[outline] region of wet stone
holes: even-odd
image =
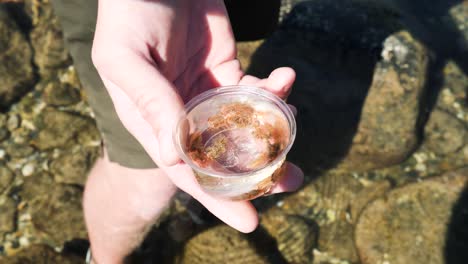
[[[79,238],[83,239],[87,238],[87,233],[85,227],[81,204],[82,196],[82,190],[74,186],[59,184],[52,184],[48,186],[48,195],[43,195],[35,198],[29,203],[32,220],[34,227],[38,230],[45,233],[48,240],[56,246],[60,246],[66,241]]]
[[[36,164],[32,162],[30,162],[26,164],[21,168],[21,174],[22,172],[23,176],[28,177],[32,175],[35,172],[36,168]]]
[[[43,150],[59,147],[63,147],[77,141],[74,139],[82,132],[86,133],[86,128],[95,127],[94,123],[91,119],[77,115],[65,112],[49,109],[43,113],[41,118],[38,119],[37,125],[39,132],[32,142],[38,149]]]
[[[70,85],[57,82],[51,82],[46,85],[43,94],[43,100],[48,104],[54,106],[64,106],[74,104],[80,101],[80,95],[79,90],[75,88]]]
[[[0,113],[0,127],[5,127],[7,122],[7,115],[2,113]]]
[[[9,131],[13,131],[19,127],[21,123],[21,119],[19,115],[17,114],[11,114],[8,118],[6,124],[7,127]]]
[[[423,146],[429,150],[437,154],[443,155],[455,152],[461,148],[466,144],[467,134],[465,125],[455,117],[443,111],[437,109],[432,112],[425,128],[425,141]]]
[[[11,143],[6,144],[5,149],[9,156],[13,158],[21,158],[26,157],[30,155],[34,152],[34,148],[29,145],[23,144],[19,144],[13,143],[9,142]]]
[[[12,171],[5,166],[4,166],[0,164],[0,194],[4,192],[6,189],[12,182],[14,178],[14,175]]]
[[[451,22],[455,24],[460,34],[459,38],[455,40],[462,51],[468,52],[468,5],[466,1],[462,1],[457,4],[453,5],[450,9],[449,12],[451,18]]]
[[[425,126],[424,131],[423,141],[418,150],[405,162],[382,171],[391,178],[400,183],[419,177],[425,177],[441,175],[443,173],[468,166],[468,149],[467,126],[461,118],[456,117],[454,112],[437,105],[430,114]]]
[[[0,65],[0,79],[2,80],[2,84],[0,87],[0,108],[6,108],[14,101],[24,94],[29,90],[33,88],[33,84],[35,80],[33,69],[31,62],[32,58],[32,52],[31,48],[23,34],[12,18],[6,10],[6,7],[2,5],[0,8],[0,61],[2,62]]]
[[[74,151],[62,154],[60,157],[51,162],[50,168],[56,182],[61,183],[84,185],[87,174],[91,167],[97,155],[93,155],[92,149],[79,149],[78,151]]]
[[[358,253],[355,248],[354,239],[354,226],[361,211],[366,207],[369,202],[382,195],[391,188],[390,182],[383,180],[363,180],[350,173],[338,172],[330,172],[318,177],[298,191],[293,193],[283,200],[279,208],[288,215],[295,215],[314,222],[318,224],[318,230],[317,245],[316,249],[320,251],[323,258],[337,259],[354,263],[359,261]]]
[[[384,41],[382,53],[382,60],[377,63],[372,83],[362,109],[361,119],[349,153],[349,158],[344,163],[344,167],[362,170],[383,167],[396,164],[408,157],[417,146],[418,140],[417,136],[419,113],[422,102],[422,97],[425,85],[428,56],[426,49],[409,32],[400,32],[390,36]]]
[[[279,210],[270,210],[262,216],[261,222],[261,226],[265,228],[268,233],[276,240],[277,248],[281,254],[288,263],[312,263],[313,257],[313,249],[317,247],[317,242],[318,230],[317,225],[311,221],[299,216],[285,214]]]
[[[353,200],[350,206],[350,210],[351,222],[356,223],[359,217],[363,210],[369,203],[378,198],[382,196],[391,189],[392,185],[389,181],[385,180],[381,180],[370,185],[361,190]]]
[[[253,263],[258,264],[268,263],[267,259],[257,253],[257,249],[250,243],[246,235],[239,232],[225,225],[221,225],[207,230],[198,234],[188,241],[180,258],[181,262],[180,263],[206,264],[213,263]]]
[[[70,255],[61,254],[54,251],[51,247],[45,245],[35,244],[37,245],[32,245],[18,252],[12,256],[4,257],[0,257],[0,263],[17,264],[51,264],[55,263],[66,264],[80,264],[84,262],[84,260],[76,256]]]
[[[0,126],[0,142],[8,138],[10,134],[8,130],[5,128],[1,128]]]
[[[23,201],[31,201],[39,197],[44,196],[48,196],[51,189],[55,184],[51,175],[47,173],[43,172],[42,173],[38,173],[24,179],[24,183],[22,185],[20,195]]]
[[[71,61],[67,50],[66,50],[61,28],[58,19],[54,14],[50,1],[42,0],[27,0],[25,6],[25,10],[31,17],[33,29],[30,33],[31,44],[34,50],[34,63],[38,66],[40,74],[43,76],[51,75],[55,69],[68,65]]]
[[[0,196],[0,213],[1,211],[0,218],[0,240],[6,232],[10,232],[14,231],[15,227],[16,209],[16,204],[14,200],[6,196]]]
[[[0,161],[3,161],[7,159],[7,155],[5,150],[1,148],[0,149]]]
[[[98,129],[94,120],[89,119],[90,122],[87,122],[80,132],[77,136],[77,141],[79,145],[94,148],[95,155],[96,154],[100,151],[101,143],[101,135]]]
[[[463,209],[465,213],[463,221],[466,221],[466,204],[459,204],[466,191],[465,186],[468,180],[468,172],[466,168],[455,172],[451,172],[444,175],[408,185],[392,190],[382,197],[375,200],[368,205],[362,213],[357,223],[355,232],[356,242],[360,257],[363,264],[372,263],[445,263],[444,251],[446,246],[446,242],[459,238],[459,243],[468,243],[468,237],[461,234],[466,234],[466,227],[462,230],[458,230],[458,234],[447,233],[451,228],[453,221],[460,221],[460,219],[455,219],[451,216],[463,216]],[[459,262],[448,262],[451,263],[466,263],[466,259],[458,259]]]
[[[466,124],[468,124],[468,120],[467,107],[466,100],[468,100],[467,93],[468,81],[468,77],[458,65],[454,61],[450,60],[443,68],[443,79],[442,88],[438,96],[438,99],[436,103],[437,107],[453,115]],[[468,31],[468,25],[467,28]]]

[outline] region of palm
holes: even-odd
[[[163,42],[148,38],[149,51],[147,55],[151,57],[161,72],[175,87],[185,103],[196,95],[208,89],[225,84],[236,84],[242,76],[236,57],[235,44],[226,12],[221,0],[214,3],[214,1],[190,1],[172,17],[172,26],[165,28],[165,32],[155,32],[148,35],[159,35],[163,33],[167,36]]]

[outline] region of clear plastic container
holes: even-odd
[[[266,193],[272,188],[284,172],[284,161],[294,141],[296,132],[296,125],[293,113],[286,103],[275,95],[263,89],[250,86],[229,86],[209,90],[197,96],[186,104],[186,115],[178,122],[174,135],[174,142],[181,157],[194,171],[197,179],[202,188],[211,195],[232,200],[246,200],[253,199]]]

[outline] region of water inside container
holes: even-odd
[[[235,128],[223,130],[210,135],[210,131],[205,131],[207,140],[204,143],[204,148],[207,152],[209,156],[213,158],[216,167],[223,168],[229,172],[240,173],[251,171],[261,168],[267,165],[269,160],[269,147],[266,141],[256,136],[254,128],[249,127],[245,128]]]

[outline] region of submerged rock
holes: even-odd
[[[9,135],[10,135],[8,130],[5,128],[0,128],[0,142],[1,142],[9,137]]]
[[[375,198],[380,196],[390,189],[391,185],[388,181],[369,181],[355,177],[349,173],[332,172],[319,176],[319,177],[302,189],[292,194],[283,200],[280,207],[286,214],[299,216],[317,223],[318,227],[318,243],[316,249],[329,257],[348,261],[352,263],[360,261],[355,247],[353,237],[354,231],[354,225],[358,216],[366,205]]]
[[[53,12],[53,10],[50,1],[44,0],[27,0],[25,3],[25,11],[30,17],[33,27],[30,33],[31,44],[34,50],[34,61],[38,68],[41,75],[46,76],[52,74],[55,69],[59,68],[71,63],[71,60],[67,50],[66,50],[61,28],[58,19]]]
[[[427,50],[409,32],[400,32],[387,37],[383,44],[382,59],[376,65],[372,83],[364,103],[358,128],[344,165],[348,168],[363,170],[397,164],[407,158],[416,147],[418,142],[418,125],[423,92],[424,90],[428,59]]]
[[[43,112],[41,118],[38,120],[37,125],[39,132],[32,142],[34,146],[41,150],[45,150],[58,147],[62,147],[78,142],[75,140],[80,140],[81,133],[89,134],[89,128],[94,128],[94,131],[96,131],[95,125],[93,120],[89,118],[66,112],[50,109]],[[99,135],[95,136],[99,138]]]
[[[12,256],[6,257],[0,257],[0,262],[8,264],[51,264],[55,263],[66,264],[80,264],[84,262],[84,260],[76,256],[70,255],[66,255],[55,252],[51,247],[44,245],[36,244],[38,245],[33,245],[22,250]]]
[[[462,1],[454,5],[450,8],[449,13],[451,18],[451,22],[455,25],[457,30],[461,33],[459,33],[458,39],[454,40],[457,44],[462,52],[465,52],[465,55],[468,55],[468,5],[466,1]]]
[[[16,204],[14,200],[6,196],[0,196],[0,242],[5,233],[14,231],[14,230],[16,226]]]
[[[14,175],[12,171],[5,166],[2,166],[0,163],[0,194],[11,184],[14,178]]]
[[[239,232],[225,225],[221,225],[207,230],[198,234],[188,241],[180,258],[180,263],[206,264],[213,263],[248,263],[259,264],[268,263],[267,258],[258,254],[256,249],[249,241],[246,235]]]
[[[18,144],[10,141],[5,144],[5,148],[6,152],[10,157],[17,158],[24,158],[30,156],[33,152],[34,154],[34,148],[29,145],[25,144]]]
[[[468,139],[467,129],[463,123],[455,117],[443,111],[437,109],[432,112],[428,122],[427,123],[425,129],[425,141],[422,147],[424,147],[436,154],[443,155],[453,153],[462,148],[468,142],[464,142]]]
[[[36,197],[29,203],[33,225],[36,229],[46,234],[47,240],[57,246],[63,245],[66,241],[79,238],[83,239],[87,238],[87,234],[85,226],[81,204],[82,196],[82,190],[74,186],[59,184],[48,185],[48,194]]]
[[[6,124],[6,126],[10,132],[11,132],[18,128],[21,124],[21,119],[19,115],[15,114],[10,114],[8,118]]]
[[[454,62],[455,61],[449,60],[443,69],[443,74],[442,89],[441,89],[436,102],[436,106],[441,109],[451,114],[468,125],[468,113],[467,115],[468,106],[466,102],[468,101],[468,71],[466,74],[461,67]],[[468,24],[467,27],[468,30]]]
[[[262,216],[261,225],[275,240],[277,245],[277,249],[288,263],[312,263],[313,259],[313,249],[317,247],[317,241],[318,229],[316,225],[300,216],[290,215],[284,213],[279,210],[270,210]]]
[[[80,93],[78,89],[66,83],[61,83],[57,81],[50,81],[46,86],[43,93],[43,98],[44,102],[50,105],[55,106],[64,106],[74,104],[80,101]]]
[[[32,63],[32,49],[21,31],[7,11],[5,7],[0,5],[0,61],[2,62],[0,65],[0,80],[2,80],[2,84],[0,86],[0,108],[8,108],[12,102],[16,100],[26,92],[33,88],[33,84],[35,79]]]
[[[355,248],[353,236],[354,232],[354,225],[358,216],[362,210],[369,202],[385,193],[392,186],[386,181],[373,182],[371,181],[363,181],[347,173],[329,173],[319,177],[302,189],[292,194],[283,200],[280,207],[286,214],[299,216],[317,223],[318,227],[318,237],[316,249],[332,258],[344,260],[354,263],[359,261],[359,257]]]
[[[84,148],[76,151],[72,151],[63,154],[58,158],[53,161],[50,166],[51,171],[54,176],[56,182],[61,183],[73,184],[77,184],[83,186],[85,182],[86,176],[92,165],[96,157],[94,149],[84,149]]]
[[[87,238],[81,203],[82,197],[82,189],[75,186],[60,184],[56,183],[50,174],[43,172],[29,176],[25,178],[20,190],[20,196],[23,203],[27,204],[26,213],[30,216],[35,235],[42,241],[47,241],[48,244],[59,247],[63,246],[64,242],[77,238]]]
[[[453,235],[460,238],[459,242],[466,241],[466,228],[458,234],[451,234],[446,231],[450,229],[451,214],[459,214],[466,221],[466,203],[459,206],[457,211],[451,211],[462,193],[467,191],[465,187],[468,180],[468,170],[464,169],[457,172],[453,172],[418,183],[414,183],[391,191],[385,195],[369,204],[362,213],[357,223],[355,234],[357,247],[363,264],[376,263],[445,263],[444,251],[446,240]],[[466,263],[467,258],[462,259],[458,258],[457,263]]]
[[[29,202],[33,201],[43,196],[47,196],[50,194],[50,190],[54,188],[56,183],[54,181],[52,176],[48,173],[42,172],[43,173],[38,173],[24,179],[24,181],[21,187],[20,194],[22,201]]]

